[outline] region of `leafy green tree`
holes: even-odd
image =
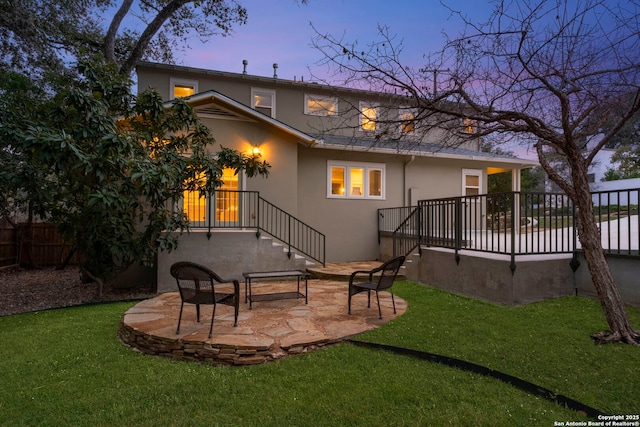
[[[247,10],[234,0],[148,0],[137,2],[133,0],[121,0],[117,2],[108,0],[0,0],[0,63],[3,68],[30,74],[34,78],[48,74],[58,76],[76,72],[70,64],[76,59],[102,52],[109,62],[117,63],[122,73],[129,74],[140,59],[150,59],[166,62],[173,62],[175,53],[184,48],[193,36],[205,41],[215,35],[230,35],[235,25],[246,24]],[[106,26],[104,21],[107,16],[113,16]]]
[[[40,188],[45,171],[28,152],[17,152],[10,147],[6,147],[0,151],[0,216],[6,220],[15,227],[19,217],[33,217],[33,206],[39,204],[37,199],[30,199],[26,197],[28,192],[18,191],[19,188],[28,189],[36,189]],[[30,80],[21,74],[12,72],[0,72],[0,124],[5,131],[9,131],[7,124],[22,120],[29,121],[34,120],[41,115],[44,109],[46,94],[31,84]]]
[[[616,165],[616,168],[612,169],[608,169],[603,180],[607,181],[619,179],[627,179],[640,177],[640,139],[634,144],[626,144],[619,147],[611,158],[612,163]]]
[[[21,120],[4,121],[0,127],[0,151],[3,157],[1,174],[12,178],[12,195],[22,195],[27,201],[38,200],[37,213],[57,224],[61,233],[74,244],[79,254],[81,270],[101,285],[134,262],[152,263],[158,250],[173,250],[176,246],[179,235],[188,229],[188,221],[181,209],[173,209],[186,189],[208,194],[221,184],[222,168],[229,167],[246,171],[249,176],[267,176],[270,166],[257,156],[246,156],[234,150],[224,148],[218,153],[211,153],[206,149],[215,143],[209,129],[200,122],[191,107],[184,100],[175,100],[168,110],[157,93],[148,91],[137,97],[130,94],[131,81],[118,71],[116,64],[94,61],[80,63],[81,79],[65,90],[60,90],[43,111],[49,113],[39,117],[28,116]],[[19,174],[28,178],[24,183],[10,171],[14,168],[25,170]]]

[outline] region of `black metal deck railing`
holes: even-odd
[[[566,195],[558,193],[532,193],[510,192],[419,201],[416,207],[389,208],[379,210],[379,233],[391,235],[393,240],[394,255],[407,254],[420,245],[432,246],[511,255],[573,253],[580,248],[577,236],[575,207]],[[592,193],[595,214],[600,224],[603,248],[611,254],[639,255],[640,232],[638,228],[638,201],[640,189]]]
[[[287,252],[290,257],[296,251],[324,265],[326,257],[325,243],[326,239],[325,235],[307,224],[261,197],[258,191],[241,191],[217,190],[209,197],[195,198],[185,201],[184,207],[190,219],[190,228],[195,229],[206,229],[209,237],[213,229],[255,229],[257,238],[264,233],[282,242],[287,248]]]

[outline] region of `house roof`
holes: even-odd
[[[338,149],[357,151],[365,151],[378,153],[410,155],[424,157],[431,157],[466,160],[482,160],[506,164],[516,164],[525,167],[538,166],[538,161],[525,159],[513,156],[473,150],[457,147],[430,143],[402,140],[366,138],[328,135],[317,136],[318,142],[315,148]]]
[[[347,93],[377,97],[384,96],[388,98],[410,99],[404,95],[388,93],[351,87],[331,85],[324,82],[314,81],[304,81],[304,78],[299,79],[295,78],[293,80],[285,78],[255,75],[253,74],[214,70],[194,67],[143,61],[139,61],[136,68],[142,68],[173,71],[192,74],[198,74],[213,78],[227,78],[235,80],[241,80],[249,82],[283,86],[289,86],[297,88],[302,87],[314,91],[320,91],[336,93]]]
[[[206,117],[223,118],[259,122],[265,123],[293,136],[300,143],[309,147],[340,150],[363,151],[385,154],[397,154],[465,160],[482,160],[505,164],[516,164],[524,167],[539,165],[536,161],[518,158],[514,156],[498,154],[436,144],[403,140],[340,136],[323,134],[324,135],[309,135],[243,104],[216,91],[210,90],[186,98],[198,115]],[[168,101],[165,105],[169,105],[174,101]]]
[[[199,115],[204,117],[227,118],[265,123],[293,136],[300,143],[309,147],[331,149],[374,152],[384,154],[400,154],[417,156],[469,160],[482,160],[497,163],[530,167],[540,165],[537,161],[518,158],[514,156],[497,154],[438,144],[404,140],[340,136],[324,134],[320,135],[311,135],[303,132],[214,90],[210,90],[187,97],[188,101],[194,108]],[[170,69],[202,73],[210,75],[274,82],[299,86],[306,86],[316,88],[338,89],[351,92],[370,93],[374,92],[345,88],[336,88],[315,83],[308,83],[242,74],[192,68],[172,65],[143,62],[138,66],[153,68]]]
[[[298,142],[308,146],[314,146],[316,143],[316,137],[309,135],[243,104],[218,92],[213,90],[199,93],[186,98],[199,116],[219,118],[232,118],[240,120],[259,122],[268,124],[296,138]],[[164,104],[170,106],[173,101],[168,101]]]

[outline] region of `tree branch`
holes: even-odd
[[[142,56],[145,50],[155,35],[165,22],[167,20],[178,10],[185,5],[193,2],[195,0],[171,0],[154,18],[147,26],[141,35],[133,49],[120,68],[121,72],[128,74],[130,73]]]
[[[115,49],[115,41],[118,31],[123,20],[129,11],[133,3],[133,0],[123,0],[122,4],[114,16],[104,39],[104,54],[107,61],[116,62]]]

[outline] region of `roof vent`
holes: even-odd
[[[274,73],[273,78],[276,79],[277,77],[277,72],[278,64],[276,63],[273,64]]]
[[[243,66],[243,74],[247,74],[247,68],[248,62],[245,58],[242,62]]]

